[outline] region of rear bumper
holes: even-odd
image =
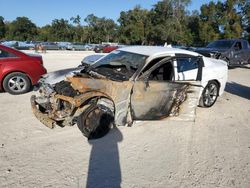
[[[53,120],[47,115],[49,114],[43,113],[37,108],[38,103],[37,105],[36,100],[36,96],[34,95],[32,95],[30,99],[32,109],[33,113],[38,120],[46,126],[52,129],[55,127],[56,123],[57,122]]]

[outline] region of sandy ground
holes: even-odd
[[[32,114],[29,99],[33,92],[24,95],[14,96],[0,92],[0,187],[88,187],[92,188],[101,187],[154,187],[158,188],[173,187],[223,187],[227,188],[234,187],[246,188],[250,186],[250,67],[229,70],[229,80],[224,94],[211,109],[197,108],[197,117],[195,123],[185,122],[145,122],[137,124],[132,127],[121,127],[112,131],[104,138],[88,142],[76,126],[51,130],[41,124]],[[45,66],[50,71],[79,65],[86,52],[49,52],[43,55]]]

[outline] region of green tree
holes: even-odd
[[[16,20],[15,20],[9,24],[8,29],[8,38],[12,39],[13,40],[23,40],[21,41],[33,40],[37,35],[37,27],[29,18],[25,17],[17,17]]]
[[[69,21],[65,19],[55,19],[54,21],[53,19],[50,30],[50,36],[51,34],[50,40],[55,41],[72,41],[73,39],[74,34],[73,27],[70,23],[69,25]]]
[[[220,38],[220,28],[222,16],[223,12],[217,8],[220,7],[221,10],[223,6],[219,1],[220,5],[215,4],[217,3],[211,2],[209,4],[205,4],[201,6],[200,11],[201,11],[200,16],[200,24],[199,31],[200,29],[200,34],[199,36],[203,44],[207,44],[208,42],[216,40]]]
[[[191,41],[192,41],[190,45],[198,46],[202,46],[203,44],[199,36],[200,36],[200,26],[201,22],[199,13],[196,9],[196,11],[193,11],[192,14],[187,17],[187,27],[190,32],[191,36]]]
[[[157,3],[151,11],[151,17],[153,28],[152,26],[151,35],[151,40],[152,40],[159,44],[162,44],[166,42],[174,44],[190,44],[192,41],[192,36],[189,29],[187,27],[187,18],[186,20],[187,13],[186,9],[188,4],[190,3],[190,0],[179,0],[175,1],[171,0],[162,0]]]
[[[151,23],[149,17],[149,11],[145,9],[143,9],[139,6],[137,6],[132,10],[130,10],[126,12],[122,11],[120,14],[120,18],[118,20],[119,24],[120,22],[119,32],[120,36],[120,40],[122,43],[131,44],[145,44],[149,43],[148,38]]]
[[[51,25],[47,25],[45,26],[44,26],[40,28],[38,28],[38,37],[37,35],[36,40],[41,41],[52,41],[51,38]]]
[[[84,20],[87,24],[89,26],[87,26],[88,40],[92,42],[99,43],[105,41],[109,42],[110,41],[115,41],[115,36],[117,28],[117,26],[113,20],[112,19],[108,19],[104,17],[100,18],[92,14],[89,14]]]
[[[230,39],[231,38],[240,38],[243,31],[243,29],[241,25],[241,18],[240,14],[238,14],[237,10],[239,2],[234,0],[227,0],[224,4],[224,10],[222,10],[223,14],[222,18],[222,22],[220,26],[223,27],[222,36],[224,38]],[[221,9],[218,9],[218,11],[221,11]]]
[[[243,37],[249,40],[250,43],[250,1],[248,0],[240,0],[239,5],[238,3],[239,7],[238,7],[240,10],[240,14],[239,12],[241,19],[241,24],[243,28]]]
[[[78,41],[83,42],[83,27],[81,25],[81,18],[78,14],[76,17],[72,17],[71,16],[70,21],[72,21],[75,27],[71,28],[74,30],[74,41],[76,42]]]
[[[5,36],[6,31],[6,27],[4,21],[4,19],[1,15],[0,18],[0,39],[3,39]]]
[[[87,16],[84,20],[87,24],[88,26],[86,28],[88,41],[91,42],[96,42],[95,39],[96,38],[95,35],[94,31],[95,29],[98,18],[99,17],[97,17],[93,14],[91,14]]]

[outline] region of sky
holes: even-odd
[[[160,0],[0,0],[0,16],[4,17],[5,21],[12,21],[16,19],[16,17],[26,16],[27,17],[38,26],[43,26],[47,24],[51,24],[52,20],[57,19],[63,18],[68,20],[72,17],[79,15],[83,20],[88,14],[93,14],[99,17],[103,17],[110,18],[116,21],[119,17],[121,11],[127,11],[134,8],[136,5],[140,5],[143,8],[150,9]],[[199,10],[201,5],[209,2],[211,0],[192,0],[191,4],[188,8],[189,11],[195,10]]]

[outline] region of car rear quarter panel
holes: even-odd
[[[5,61],[2,65],[0,75],[1,86],[1,90],[2,90],[2,86],[3,80],[7,75],[13,72],[21,72],[26,74],[29,78],[32,84],[32,85],[36,84],[40,77],[42,75],[46,73],[46,69],[42,66],[40,62],[34,58],[31,57],[27,58],[23,57],[20,57],[16,58],[12,58]]]
[[[203,57],[205,65],[203,69],[202,82],[202,86],[205,87],[209,81],[214,80],[218,82],[219,82],[220,86],[219,95],[222,95],[224,91],[228,76],[228,69],[226,61],[209,58]]]

